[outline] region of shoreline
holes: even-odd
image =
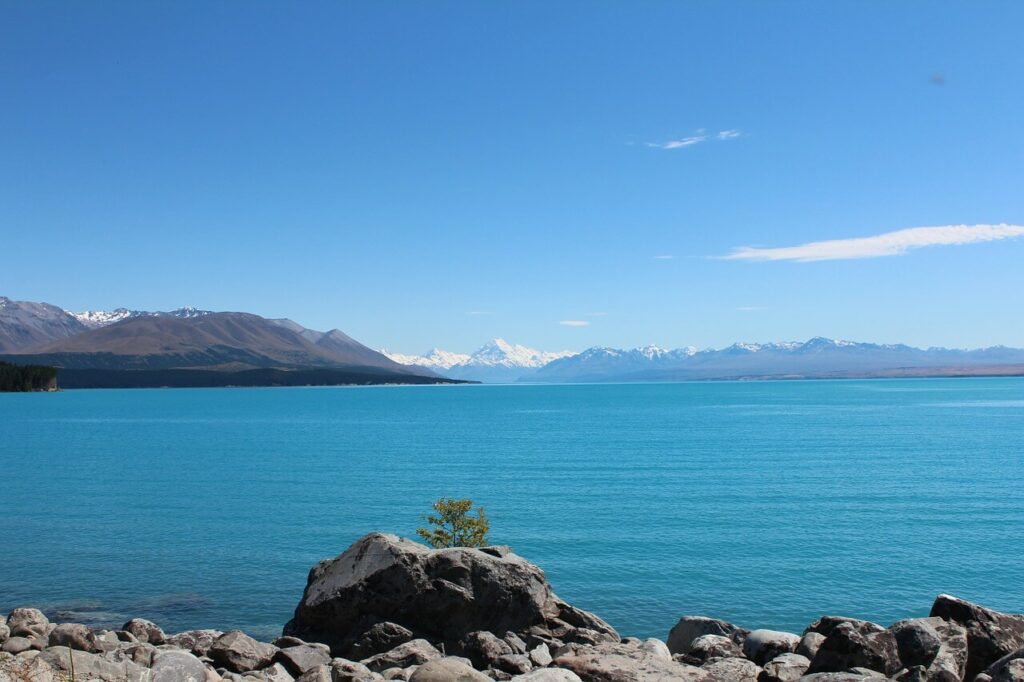
[[[0,680],[58,681],[77,671],[76,678],[120,682],[291,682],[382,682],[389,679],[410,682],[665,682],[678,679],[693,682],[845,682],[886,678],[907,682],[1017,682],[1024,673],[1024,616],[998,612],[948,595],[938,595],[928,617],[903,619],[887,627],[855,618],[825,614],[798,633],[745,628],[708,616],[682,616],[664,639],[623,637],[598,616],[561,601],[552,591],[540,569],[505,547],[432,549],[396,536],[371,532],[335,558],[322,561],[310,570],[303,597],[281,635],[263,643],[241,631],[193,630],[168,635],[152,621],[133,618],[117,629],[94,629],[77,623],[52,623],[39,609],[15,608],[0,627]]]

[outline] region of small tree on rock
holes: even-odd
[[[487,545],[487,534],[489,530],[489,524],[482,506],[477,507],[475,517],[470,514],[474,504],[471,499],[461,499],[442,497],[432,505],[436,514],[423,515],[422,519],[435,528],[418,528],[417,534],[435,548],[462,547],[482,547]]]

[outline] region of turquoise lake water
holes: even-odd
[[[560,596],[609,620],[623,634],[663,637],[681,614],[708,614],[745,626],[799,630],[825,612],[886,622],[926,614],[937,592],[948,592],[1004,610],[1024,611],[1024,380],[1018,379],[901,380],[556,386],[488,386],[68,391],[56,394],[0,394],[0,606],[39,605],[67,620],[118,624],[131,616],[150,617],[170,631],[196,627],[241,628],[265,638],[278,634],[301,595],[309,568],[373,529],[413,536],[420,515],[441,495],[470,496],[488,508],[494,543],[504,543],[543,568]]]

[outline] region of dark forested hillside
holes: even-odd
[[[0,362],[0,391],[7,392],[23,392],[57,390],[57,370],[53,367],[38,365],[17,365]]]

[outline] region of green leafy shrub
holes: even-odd
[[[473,505],[472,499],[461,499],[442,497],[432,505],[436,513],[423,515],[423,519],[434,528],[421,527],[416,531],[418,535],[435,548],[462,547],[482,547],[488,545],[486,536],[489,531],[489,525],[484,508],[480,506],[476,508],[476,516],[470,515]]]

